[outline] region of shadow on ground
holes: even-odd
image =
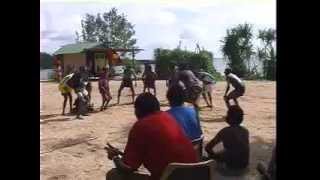
[[[209,117],[202,117],[201,116],[200,121],[210,123],[216,123],[225,122],[225,117],[213,117],[215,118]]]
[[[46,115],[40,115],[40,119],[44,120],[47,119],[61,115],[62,114],[48,114]]]
[[[41,121],[40,120],[40,124],[45,124],[51,122],[58,122],[69,121],[72,119],[70,118],[58,118],[56,119],[52,119]]]

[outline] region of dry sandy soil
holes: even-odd
[[[94,112],[83,120],[76,120],[74,116],[61,116],[61,108],[63,99],[58,90],[57,83],[40,83],[41,107],[40,113],[41,143],[40,151],[41,171],[41,180],[48,180],[65,179],[72,180],[100,180],[105,179],[105,173],[113,167],[113,163],[107,159],[107,156],[103,148],[107,140],[116,147],[123,148],[127,140],[128,131],[135,121],[134,111],[129,90],[125,89],[122,93],[122,98],[120,104],[115,106],[116,100],[116,95],[120,82],[118,81],[111,81],[111,92],[114,98],[111,102],[112,107],[102,112],[98,111]],[[245,96],[241,97],[239,101],[245,112],[245,117],[243,125],[248,128],[250,135],[250,177],[257,174],[255,168],[258,161],[269,161],[271,154],[272,148],[275,143],[276,131],[276,91],[275,82],[261,81],[246,81],[247,90]],[[226,113],[226,108],[222,98],[225,88],[225,82],[218,82],[214,92],[214,109],[203,108],[200,114],[202,127],[205,137],[205,144],[221,129],[227,125],[224,121],[224,117]],[[168,103],[165,97],[166,89],[164,81],[157,81],[158,97],[161,103],[162,110],[168,110]],[[100,95],[97,88],[97,82],[93,82],[93,94],[92,100],[97,110],[101,103]],[[137,93],[142,92],[142,82],[138,82]],[[205,104],[202,98],[201,104],[204,108]]]

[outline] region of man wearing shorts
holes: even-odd
[[[230,105],[229,100],[232,99],[236,103],[234,104],[239,105],[237,99],[245,93],[245,87],[244,83],[237,75],[233,74],[230,68],[226,68],[224,73],[225,73],[227,84],[226,93],[225,91],[224,99],[228,108],[230,107]],[[230,83],[234,88],[235,89],[228,94],[230,87]]]
[[[98,83],[99,91],[102,97],[102,105],[100,110],[103,111],[108,105],[108,104],[112,98],[111,93],[110,95],[109,80],[109,73],[108,69],[104,67],[102,70],[102,74],[100,75]]]
[[[200,80],[196,77],[192,71],[188,69],[187,65],[184,64],[180,66],[178,71],[175,74],[172,80],[172,85],[175,85],[180,83],[178,82],[182,82],[185,88],[185,101],[193,104],[196,109],[199,109],[199,105],[198,104],[199,98],[202,92],[202,88],[200,84]]]
[[[123,89],[123,88],[127,87],[128,89],[129,87],[132,93],[132,103],[134,103],[135,92],[134,90],[132,80],[133,82],[132,76],[134,77],[135,81],[135,86],[137,86],[136,80],[137,78],[135,74],[131,69],[130,67],[126,67],[124,71],[124,73],[123,77],[122,82],[118,91],[118,103],[117,101],[118,105],[120,103],[120,99],[121,93]]]
[[[147,88],[149,93],[150,92],[150,88],[154,90],[154,94],[156,97],[156,88],[155,84],[156,78],[156,73],[152,71],[152,67],[149,65],[147,65],[145,71],[142,76],[143,81],[144,85],[144,91],[143,89],[144,94]]]
[[[72,110],[72,88],[69,86],[68,86],[67,82],[71,79],[74,74],[70,74],[66,76],[60,81],[58,88],[59,86],[59,90],[64,98],[63,104],[63,108],[62,115],[65,115],[65,109],[68,98],[69,100],[70,110],[70,114]]]
[[[203,70],[198,71],[200,72],[195,73],[198,78],[202,81],[203,86],[203,90],[202,94],[206,102],[207,106],[211,108],[213,107],[212,100],[212,93],[214,84],[216,83],[213,76],[212,75],[208,73],[203,71]],[[207,99],[207,94],[210,102],[210,104]]]

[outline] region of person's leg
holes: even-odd
[[[154,96],[156,96],[156,87],[153,87],[154,92]]]
[[[208,107],[210,106],[210,105],[207,99],[206,92],[203,92],[202,95]]]
[[[110,91],[109,87],[108,89],[107,87],[107,93],[106,91],[107,98],[105,106],[104,104],[105,107],[103,108],[107,108],[107,107],[112,98]]]
[[[145,174],[138,172],[129,173],[129,174],[122,173],[115,168],[111,169],[111,170],[107,172],[106,176],[106,180],[147,180],[151,177],[147,174]]]
[[[232,99],[236,105],[239,105],[237,99],[241,96],[241,92],[240,94],[239,90],[236,89],[229,93],[228,97],[227,95],[228,99],[228,100]]]
[[[237,100],[236,100],[239,96],[236,90],[231,91],[225,98],[225,101],[228,108],[230,107],[230,99],[233,99],[236,105],[237,104],[238,104]]]
[[[228,109],[230,106],[230,104],[228,96],[225,96],[224,99],[225,103]]]
[[[117,104],[121,103],[120,102],[120,99],[121,93],[124,87],[121,83],[119,90],[118,91],[118,97]]]
[[[69,98],[70,112],[71,114],[72,112],[72,99],[73,101],[71,92],[69,93],[68,94]]]
[[[208,92],[208,96],[210,103],[210,107],[212,108],[213,107],[212,98],[211,92]]]
[[[145,83],[144,84],[143,93],[145,93],[147,87]]]
[[[191,100],[194,102],[192,103],[197,110],[200,111],[199,100],[200,102],[200,97],[202,92],[202,88],[196,89],[197,88],[192,88],[191,91]]]
[[[203,85],[202,89],[202,93],[201,93],[208,107],[210,107],[210,104],[209,103],[206,95],[207,91],[207,85]]]
[[[133,84],[130,88],[132,93],[132,103],[134,103],[135,96],[135,92],[133,86]]]
[[[65,109],[68,97],[67,94],[62,94],[64,98],[63,105],[62,115],[65,115]]]
[[[79,96],[77,93],[77,99],[75,100],[76,114],[76,118],[79,119],[83,119],[79,116],[81,115],[80,110],[80,103]]]
[[[104,105],[106,100],[105,95],[105,93],[103,92],[101,92],[102,101],[102,105],[101,106],[100,111],[103,111]]]

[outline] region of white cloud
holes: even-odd
[[[182,47],[186,47],[193,50],[197,41],[202,46],[210,50],[217,56],[221,56],[220,48],[221,44],[219,41],[223,38],[227,29],[237,24],[246,22],[254,24],[255,29],[260,28],[271,27],[275,28],[276,9],[275,4],[275,0],[267,0],[255,1],[245,0],[239,3],[241,1],[214,1],[203,0],[196,2],[188,1],[184,3],[120,3],[113,4],[111,3],[41,3],[40,18],[40,46],[42,51],[53,52],[66,43],[74,43],[75,31],[80,30],[81,24],[81,18],[87,13],[94,14],[106,12],[112,7],[117,7],[120,13],[126,14],[129,21],[135,24],[136,37],[138,41],[137,45],[145,50],[137,55],[137,58],[152,58],[154,48],[160,47],[165,48],[172,48],[176,47],[181,39],[183,40]]]

